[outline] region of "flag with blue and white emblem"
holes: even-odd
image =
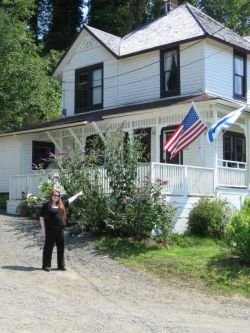
[[[209,143],[213,143],[219,135],[222,130],[230,128],[238,119],[242,114],[246,106],[244,106],[232,112],[222,118],[212,125],[209,129],[207,134],[208,140]]]

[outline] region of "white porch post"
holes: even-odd
[[[247,115],[246,120],[245,132],[246,140],[246,157],[247,167],[246,180],[246,184],[249,188],[250,180],[250,119]]]
[[[155,128],[155,143],[153,147],[154,151],[154,162],[158,162],[159,164],[160,160],[160,142],[161,128],[159,124],[157,124]]]
[[[131,141],[132,142],[134,138],[134,131],[131,127],[128,131],[129,138]]]

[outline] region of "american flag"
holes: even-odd
[[[185,117],[183,121],[174,133],[166,143],[165,142],[164,150],[170,153],[170,159],[173,159],[176,155],[199,137],[207,128],[206,124],[202,122],[197,113],[193,104],[192,105],[188,113]]]

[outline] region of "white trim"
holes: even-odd
[[[42,128],[33,129],[20,131],[14,132],[4,133],[0,134],[0,137],[16,136],[19,135],[26,134],[43,132],[47,132],[48,130],[52,130],[68,128],[85,126],[86,125],[90,123],[87,121],[81,121],[83,122],[69,123],[60,125],[50,126]]]

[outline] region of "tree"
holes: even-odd
[[[58,115],[60,108],[60,96],[58,83],[48,75],[48,62],[40,57],[40,50],[36,44],[32,35],[24,18],[24,12],[14,14],[17,7],[14,4],[12,9],[10,5],[8,8],[0,7],[0,68],[1,75],[0,86],[0,126],[1,130],[14,130],[24,126],[39,123],[43,120],[47,120],[53,118]],[[27,14],[26,18],[30,18],[30,13],[25,6],[23,8]],[[24,5],[25,1],[19,0],[16,3]]]
[[[47,35],[45,39],[45,46],[47,50],[55,49],[56,50],[64,50],[68,48],[71,44],[75,36],[81,25],[83,18],[82,10],[83,4],[83,0],[50,0],[49,4],[47,4],[51,6],[52,13],[52,17],[51,21]]]
[[[123,36],[134,29],[143,24],[148,20],[151,4],[151,0],[92,0],[91,3],[89,17],[89,24],[104,31],[111,33],[116,35]]]
[[[164,0],[92,0],[90,8],[89,21],[90,24],[100,29],[117,35],[122,36],[145,23],[156,19],[164,14]],[[249,22],[250,12],[250,4],[249,0],[189,0],[189,3],[201,9],[210,16],[232,29],[241,34],[250,34],[250,26]],[[187,1],[179,0],[179,6]]]
[[[200,0],[200,7],[209,15],[220,22],[224,23],[228,27],[241,34],[245,34],[246,35],[250,34],[250,25],[248,21],[250,16],[250,0],[223,0],[219,1],[215,0]]]

